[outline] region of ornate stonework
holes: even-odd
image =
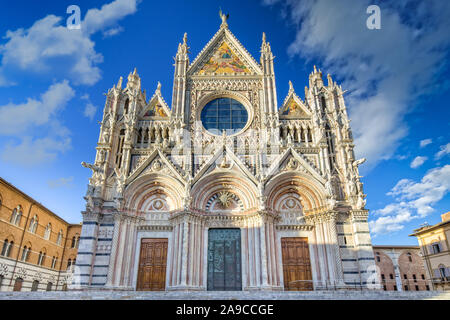
[[[322,80],[322,72],[314,67],[303,101],[296,93],[292,81],[282,105],[278,106],[272,49],[263,34],[260,62],[256,61],[229,30],[226,15],[221,14],[222,26],[191,63],[186,33],[176,52],[171,108],[162,96],[160,82],[149,101],[141,87],[141,80],[136,70],[129,74],[126,86],[122,89],[122,79],[108,91],[99,136],[95,164],[82,164],[93,171],[86,196],[87,205],[83,217],[85,222],[80,246],[84,252],[98,254],[93,258],[87,254],[78,257],[82,287],[136,288],[141,239],[168,238],[167,289],[205,290],[206,260],[208,230],[214,228],[240,228],[243,246],[243,280],[243,288],[282,289],[283,279],[280,240],[284,237],[304,237],[308,239],[314,288],[321,288],[330,282],[341,288],[358,282],[362,286],[365,280],[363,273],[347,276],[345,269],[361,270],[371,263],[369,256],[358,247],[359,243],[370,244],[370,237],[363,238],[355,232],[367,224],[367,213],[358,167],[364,160],[354,160],[353,142],[342,89],[330,78],[326,87]],[[348,221],[354,227],[345,244],[339,235],[342,221]],[[206,130],[203,123],[217,121],[218,134]],[[208,103],[217,100],[217,112],[202,111]],[[107,265],[103,275],[88,265]],[[243,125],[231,133],[226,131],[240,121]],[[354,246],[354,252],[343,250],[348,245]],[[225,100],[230,103],[227,110],[221,107]],[[356,256],[365,258],[360,263]]]

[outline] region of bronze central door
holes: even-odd
[[[288,237],[284,238],[281,238],[282,256],[284,281],[284,287],[286,291],[309,291],[313,290],[310,259],[308,243],[308,238],[304,237]]]
[[[141,245],[139,265],[137,286],[137,290],[156,291],[165,291],[167,257],[168,239],[156,238],[141,239]]]
[[[239,291],[242,290],[241,273],[241,234],[240,229],[209,229],[208,234],[208,265],[207,288],[209,290],[231,291],[235,290]]]

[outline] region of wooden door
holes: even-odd
[[[227,291],[242,290],[241,273],[241,236],[240,229],[209,229],[208,236],[208,265],[207,288],[209,290],[216,290]]]
[[[289,237],[285,238],[281,238],[284,285],[285,291],[308,291],[313,290],[310,259],[308,244],[308,238],[304,237]]]
[[[165,291],[166,275],[167,253],[168,243],[168,239],[158,238],[141,239],[141,247],[140,254],[138,275],[137,290],[148,291]]]
[[[17,278],[15,281],[13,291],[21,291],[22,285],[23,283],[23,279],[21,278]]]

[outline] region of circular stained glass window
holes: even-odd
[[[214,134],[219,135],[225,130],[227,135],[235,134],[244,128],[248,120],[248,114],[246,108],[239,102],[230,98],[219,98],[214,100],[213,100],[206,104],[201,113],[201,120],[205,129]]]

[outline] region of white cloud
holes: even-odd
[[[18,145],[12,142],[8,143],[2,151],[0,156],[3,161],[12,163],[18,165],[31,167],[32,166],[48,163],[54,160],[58,153],[67,151],[70,147],[71,139],[68,137],[57,138],[53,137],[47,137],[34,139],[29,136],[25,136]]]
[[[95,51],[94,47],[95,43],[91,40],[90,36],[95,33],[112,27],[117,29],[116,23],[126,16],[135,12],[137,0],[116,0],[99,8],[88,10],[79,30],[66,28],[64,18],[51,15],[37,21],[28,29],[19,29],[15,31],[7,31],[6,35],[7,43],[0,45],[1,62],[0,69],[0,86],[13,85],[13,81],[9,80],[14,72],[20,71],[25,73],[30,72],[39,74],[58,75],[71,79],[74,84],[92,85],[101,78],[100,69],[96,66],[103,61],[103,56]],[[112,28],[108,34],[113,35]]]
[[[70,99],[74,96],[75,92],[70,86],[67,80],[51,85],[47,91],[41,95],[40,99],[36,99],[28,98],[25,103],[17,104],[10,103],[6,105],[0,106],[0,135],[16,135],[26,132],[30,129],[47,124],[56,114],[56,113],[64,108]]]
[[[418,156],[411,162],[410,167],[413,168],[417,168],[421,166],[428,158],[429,157],[423,156]]]
[[[421,140],[420,143],[420,147],[422,148],[432,143],[432,139],[423,139],[425,140]]]
[[[95,106],[90,102],[88,102],[85,107],[83,115],[87,117],[92,121],[94,117],[97,110],[97,107]]]
[[[439,84],[439,77],[435,76],[444,61],[450,42],[448,17],[450,13],[450,1],[431,1],[427,2],[405,1],[380,4],[381,10],[381,30],[369,30],[366,26],[366,21],[369,16],[365,11],[372,1],[368,0],[354,1],[350,0],[332,1],[324,0],[310,1],[284,0],[281,11],[288,7],[290,22],[298,27],[295,39],[288,48],[288,54],[292,56],[299,55],[322,66],[322,70],[335,76],[349,92],[346,98],[355,137],[355,150],[359,157],[365,156],[371,168],[381,160],[392,158],[401,139],[407,135],[408,129],[404,119],[405,114],[410,111],[419,96],[428,93],[433,84]],[[265,4],[272,4],[279,1],[265,0]]]
[[[435,159],[439,159],[446,155],[450,153],[450,143],[448,143],[448,144],[440,146],[440,151],[435,154]]]
[[[60,188],[65,187],[71,187],[72,185],[73,180],[73,176],[69,177],[66,177],[68,178],[62,177],[60,178],[47,181],[48,186],[52,189]]]
[[[0,152],[0,157],[3,161],[21,165],[30,166],[40,164],[54,160],[58,153],[67,151],[71,146],[71,142],[69,130],[61,124],[57,117],[58,113],[64,109],[75,93],[66,79],[64,81],[51,85],[46,92],[41,95],[40,99],[36,99],[28,98],[26,102],[17,104],[10,103],[0,107],[0,135],[5,136],[6,146],[4,146]]]
[[[87,101],[85,107],[83,114],[84,116],[89,118],[92,121],[94,117],[97,110],[97,107],[91,103],[90,99],[89,94],[85,94],[81,96],[80,99],[85,100]]]
[[[424,218],[435,210],[431,207],[441,200],[450,190],[450,164],[445,166],[435,168],[426,173],[420,182],[415,182],[408,179],[402,179],[396,185],[387,195],[394,196],[395,202],[387,205],[383,208],[375,211],[375,215],[380,217],[368,223],[374,235],[384,234],[400,230],[404,228],[404,224],[414,219]]]

